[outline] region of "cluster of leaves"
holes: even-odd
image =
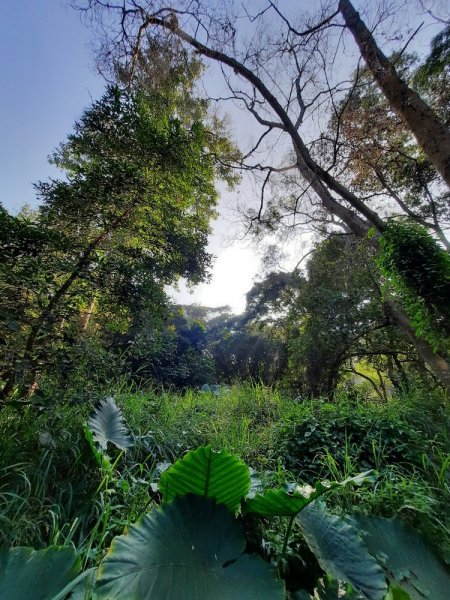
[[[131,342],[130,353],[130,375],[137,383],[148,382],[179,389],[191,386],[200,386],[206,382],[213,382],[215,378],[214,364],[210,356],[206,351],[207,337],[206,327],[202,320],[190,317],[181,306],[171,306],[163,323],[156,327],[150,319],[142,319],[133,327],[125,338],[127,343]]]
[[[416,142],[409,129],[393,110],[367,68],[361,68],[354,73],[354,85],[342,100],[330,121],[329,132],[323,136],[319,144],[320,150],[334,165],[338,154],[345,162],[351,188],[366,196],[366,202],[380,214],[399,215],[410,218],[438,236],[450,248],[446,233],[448,225],[448,195],[433,165]],[[420,64],[416,55],[394,54],[391,58],[397,71],[406,82],[420,94],[447,125],[449,120],[449,28],[447,27],[432,40],[430,52],[426,59]]]
[[[379,475],[376,494],[340,495],[339,502],[345,510],[356,503],[361,511],[387,517],[399,514],[410,524],[419,529],[444,555],[448,556],[448,521],[446,507],[448,503],[448,446],[446,410],[436,405],[430,393],[423,391],[421,398],[426,398],[427,406],[407,393],[403,393],[401,404],[394,409],[392,402],[384,408],[361,398],[343,400],[332,403],[317,403],[313,409],[280,426],[274,446],[278,448],[284,465],[295,477],[300,476],[311,483],[318,477],[345,477],[364,469],[376,469]]]
[[[308,418],[289,426],[285,426],[280,434],[283,439],[283,452],[286,468],[295,473],[301,473],[303,478],[315,477],[318,471],[325,468],[327,455],[331,455],[336,462],[338,469],[344,473],[347,461],[358,468],[376,469],[380,467],[380,453],[386,464],[395,464],[404,467],[408,473],[422,466],[421,457],[417,451],[419,447],[426,453],[426,444],[431,445],[431,439],[424,443],[422,431],[414,429],[412,425],[401,419],[396,422],[392,419],[377,420],[368,429],[368,419],[360,414],[338,414],[332,409],[328,413],[324,410],[318,417]]]
[[[285,356],[281,371],[277,375],[287,386],[303,396],[332,396],[338,385],[347,385],[359,380],[366,381],[379,397],[386,398],[389,391],[406,384],[409,376],[420,367],[415,352],[392,325],[382,301],[378,281],[379,276],[374,249],[367,243],[362,243],[353,237],[334,234],[316,246],[306,265],[306,274],[296,271],[292,273],[272,272],[254,286],[247,296],[246,320],[255,328],[259,328],[271,342],[284,344]]]
[[[446,349],[446,341],[450,333],[450,255],[444,251],[425,229],[416,223],[404,221],[391,221],[381,239],[381,254],[379,258],[380,267],[389,284],[393,286],[394,292],[400,296],[405,305],[417,334],[429,340],[435,348]]]
[[[290,598],[311,598],[308,592],[299,588],[298,577],[289,578],[289,558],[286,552],[293,526],[297,524],[303,540],[316,557],[328,579],[315,580],[314,598],[324,598],[338,589],[340,598],[344,593],[339,582],[347,583],[345,597],[379,600],[385,597],[420,599],[430,594],[437,599],[443,599],[449,576],[415,532],[396,522],[384,519],[347,521],[330,513],[317,499],[337,488],[361,484],[374,478],[369,472],[338,482],[317,483],[313,489],[292,485],[260,492],[258,480],[251,485],[250,471],[244,462],[224,451],[215,452],[208,446],[190,452],[162,473],[158,487],[163,502],[161,507],[144,516],[123,535],[113,540],[110,550],[99,566],[80,573],[80,562],[72,548],[51,547],[38,552],[28,548],[16,548],[0,553],[3,575],[0,579],[0,594],[12,599],[21,598],[32,589],[46,600],[62,600],[68,598],[122,599],[139,600],[147,597],[151,590],[152,597],[203,598],[285,598],[285,584]],[[87,432],[91,436],[93,452],[101,461],[103,471],[113,477],[113,467],[104,453],[110,443],[124,451],[134,446],[136,440],[128,433],[121,412],[110,397],[101,403],[89,420]],[[284,544],[275,557],[276,569],[247,549],[248,518],[288,518]],[[381,552],[383,557],[380,563],[375,559]],[[391,584],[388,592],[385,577]],[[41,574],[36,582],[36,572]]]
[[[93,103],[75,125],[74,131],[55,153],[51,161],[66,174],[64,179],[42,182],[36,185],[42,204],[36,214],[11,217],[2,210],[0,215],[1,291],[9,300],[5,304],[1,331],[3,396],[9,397],[17,385],[21,395],[34,386],[41,373],[60,372],[62,377],[76,362],[89,335],[95,339],[93,345],[121,347],[118,338],[146,316],[157,322],[167,310],[165,287],[181,277],[197,283],[206,277],[211,258],[206,249],[210,220],[214,217],[217,198],[215,183],[217,176],[233,182],[233,178],[217,158],[232,149],[219,119],[209,119],[206,103],[192,95],[190,102],[180,106],[198,74],[198,68],[190,72],[184,55],[171,58],[178,63],[170,66],[160,90],[151,85],[149,76],[125,90],[110,85],[101,99]],[[153,48],[152,60],[161,55],[162,49]],[[144,61],[141,65],[142,75],[145,71]]]
[[[208,350],[214,360],[215,370],[219,381],[231,382],[239,380],[247,380],[260,381],[269,385],[276,384],[279,380],[286,365],[286,350],[283,340],[249,325],[247,314],[237,316],[225,313],[211,320],[207,325]]]

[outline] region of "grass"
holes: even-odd
[[[270,447],[274,444],[275,424],[296,412],[300,412],[298,404],[281,396],[279,392],[270,390],[258,384],[231,387],[218,396],[189,390],[185,394],[148,392],[117,397],[123,408],[126,420],[132,430],[141,434],[149,431],[156,445],[161,448],[165,447],[169,456],[179,456],[187,449],[204,444],[210,444],[216,449],[224,448],[240,456],[255,467],[261,468],[267,463]]]
[[[261,474],[266,486],[293,480],[312,483],[321,478],[341,479],[373,467],[381,473],[377,485],[357,491],[346,489],[329,498],[330,503],[347,512],[355,508],[366,513],[401,517],[420,529],[445,557],[449,558],[449,473],[448,411],[442,398],[429,398],[419,390],[384,403],[362,398],[350,398],[343,393],[332,403],[319,400],[300,402],[257,384],[239,384],[216,395],[189,390],[184,394],[165,391],[131,391],[123,386],[115,395],[117,403],[122,407],[128,427],[137,437],[136,447],[125,456],[111,449],[111,462],[118,461],[112,472],[98,467],[82,429],[93,406],[68,402],[40,408],[30,407],[20,414],[10,407],[0,414],[0,546],[29,545],[39,548],[52,544],[73,544],[79,551],[86,567],[96,564],[113,538],[154,504],[157,498],[150,484],[158,479],[161,463],[172,462],[191,448],[206,444],[236,453]]]

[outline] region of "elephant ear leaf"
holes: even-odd
[[[369,553],[356,529],[339,517],[328,512],[324,504],[316,501],[308,506],[297,515],[296,520],[300,526],[307,544],[315,555],[321,567],[329,576],[348,583],[370,600],[382,600],[387,592],[387,587],[383,571],[376,561]]]
[[[70,584],[73,580],[75,586],[75,579],[80,569],[80,561],[72,547],[59,547],[53,546],[45,549],[36,551],[27,547],[17,547],[6,550],[0,551],[0,598],[6,600],[23,600],[27,599],[40,600],[50,600],[61,597],[60,593],[66,590],[63,596],[65,598],[70,590]]]
[[[366,482],[372,482],[376,481],[376,476],[373,470],[371,470],[346,479],[340,482],[336,481],[328,482],[317,482],[315,488],[303,489],[299,486],[295,486],[289,490],[281,488],[267,491],[263,494],[256,494],[252,497],[247,499],[244,505],[244,512],[256,514],[262,516],[294,516],[315,500],[334,489],[351,485],[359,486]]]
[[[219,503],[225,504],[229,510],[235,512],[239,508],[241,500],[248,493],[250,486],[250,474],[248,466],[235,456],[225,451],[215,452],[209,445],[189,452],[180,460],[175,463],[162,474],[159,484],[159,489],[163,496],[165,501],[169,501],[178,496],[189,494],[213,498]]]
[[[450,575],[444,566],[426,544],[420,534],[400,521],[386,518],[374,518],[355,516],[354,520],[361,531],[365,542],[371,554],[379,559],[385,570],[388,578],[396,588],[400,588],[409,595],[412,600],[445,600],[449,597],[450,583]],[[398,591],[396,597],[401,597]]]
[[[95,590],[98,600],[141,600],[171,598],[178,600],[235,600],[239,599],[254,600],[268,599],[281,600],[285,598],[284,584],[277,580],[275,570],[259,556],[244,553],[246,542],[242,525],[224,505],[217,504],[214,500],[192,495],[178,497],[142,518],[134,525],[130,526],[127,534],[115,538],[107,555],[101,564]]]
[[[125,450],[133,446],[133,439],[126,429],[122,413],[112,397],[109,397],[104,400],[102,400],[89,419],[88,424],[88,428],[92,433],[95,440],[99,444],[103,451],[107,450],[107,443],[110,442],[120,449]]]

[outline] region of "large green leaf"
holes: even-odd
[[[97,446],[93,437],[93,435],[87,425],[84,428],[85,437],[89,445],[97,465],[101,468],[103,472],[111,477],[114,475],[114,470],[110,460],[106,454],[98,450]]]
[[[239,508],[241,499],[246,495],[250,487],[250,475],[248,466],[235,456],[224,451],[214,452],[209,445],[189,452],[180,460],[175,463],[162,474],[159,484],[159,489],[165,500],[169,501],[177,496],[181,496],[191,493],[197,495],[216,499],[217,503],[225,504],[231,511],[235,511]]]
[[[367,471],[354,477],[348,478],[341,482],[318,482],[315,488],[306,492],[299,488],[289,491],[284,489],[268,490],[262,495],[257,494],[254,498],[247,499],[244,506],[244,511],[248,513],[253,513],[263,516],[294,516],[314,500],[336,488],[349,485],[360,485],[367,481],[374,481],[375,476],[373,471]]]
[[[381,600],[387,591],[383,570],[369,553],[362,540],[354,528],[339,517],[328,512],[322,503],[315,502],[303,510],[296,518],[302,530],[305,540],[326,573],[336,579],[350,583],[353,587],[361,592],[370,600]]]
[[[373,556],[378,557],[386,572],[388,579],[407,592],[413,600],[446,600],[450,594],[450,575],[443,565],[426,544],[419,533],[397,520],[378,518],[355,517],[356,522],[362,533],[369,550]]]
[[[51,600],[59,594],[77,575],[80,569],[80,561],[72,547],[58,547],[54,546],[46,549],[37,551],[27,547],[18,547],[7,550],[0,551],[0,600]]]
[[[120,449],[125,450],[133,446],[133,439],[126,429],[124,424],[122,412],[111,396],[101,401],[89,419],[88,426],[95,439],[103,450],[107,450],[107,443],[110,442]]]
[[[130,527],[128,534],[115,538],[110,550],[100,566],[96,591],[98,600],[244,600],[281,599],[285,598],[283,584],[276,580],[274,570],[259,556],[243,554],[246,544],[242,525],[224,505],[217,504],[214,500],[188,495],[175,500],[152,512]]]

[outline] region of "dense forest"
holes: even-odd
[[[91,102],[49,159],[61,176],[36,183],[37,208],[24,207],[16,216],[0,206],[0,600],[123,600],[294,599],[445,600],[450,582],[450,455],[448,395],[450,388],[450,26],[433,2],[415,2],[409,23],[402,23],[402,3],[369,2],[360,9],[347,0],[327,2],[311,13],[285,2],[216,3],[211,1],[72,0],[71,6],[92,30],[98,67],[107,82],[102,97]],[[182,280],[193,286],[208,280],[215,261],[207,246],[224,188],[251,197],[239,210],[243,233],[263,250],[260,271],[246,297],[246,310],[235,315],[229,306],[176,305],[169,291]],[[309,247],[286,269],[293,241],[305,233]],[[227,115],[228,103],[243,114],[242,136]],[[427,42],[413,48],[418,35]]]

